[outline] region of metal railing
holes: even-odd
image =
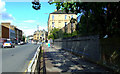
[[[39,73],[40,71],[40,57],[41,53],[40,55],[42,47],[41,44],[37,49],[34,55],[34,56],[31,61],[30,64],[29,64],[27,69],[26,72],[34,73],[37,72]]]

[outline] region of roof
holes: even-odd
[[[76,13],[72,13],[70,10],[68,13],[65,12],[65,10],[60,10],[56,11],[52,13],[49,14],[74,14]]]
[[[28,37],[33,37],[33,35],[29,35]]]
[[[33,33],[40,32],[46,32],[44,29],[42,30],[38,30]]]

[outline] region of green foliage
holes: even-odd
[[[91,3],[84,2],[80,1],[82,2],[53,2],[56,3],[56,8],[57,10],[61,9],[66,11],[67,14],[70,11],[77,14],[79,13],[83,13],[84,15],[82,16],[80,24],[83,24],[80,26],[82,27],[76,30],[81,30],[78,32],[82,35],[98,34],[102,37],[106,35],[107,34],[108,36],[119,35],[120,35],[120,19],[119,21],[120,17],[119,18],[120,14],[119,12],[120,8],[120,2],[97,2],[99,3],[95,2],[89,2]],[[49,3],[52,4],[54,3]],[[82,30],[82,34],[81,32]]]
[[[41,8],[41,4],[38,2],[32,2],[33,5],[32,6],[33,9],[38,10]]]
[[[52,33],[51,35],[48,36],[48,39],[52,38],[54,41],[54,37]]]
[[[48,37],[48,39],[52,38],[53,40],[59,37],[59,34],[58,36],[59,29],[57,28],[55,28],[49,32],[51,33]]]
[[[60,30],[56,33],[58,34],[58,38],[63,38],[64,36],[64,32],[61,30]]]
[[[102,63],[108,66],[110,67],[108,68],[111,68],[117,71],[118,72],[120,72],[120,61],[119,56],[120,58],[120,52],[119,47],[120,49],[120,45],[119,41],[120,43],[120,38],[118,37],[111,37],[113,38],[101,39],[100,40],[101,49],[102,55],[101,53],[102,60],[101,58]]]
[[[22,36],[22,39],[25,43],[25,36]]]
[[[70,33],[64,33],[64,38],[71,37],[72,37],[72,34]]]
[[[76,30],[75,32],[71,34],[63,33],[64,38],[70,37],[78,35],[82,36],[85,35],[92,35],[97,34],[101,37],[105,37],[103,36],[108,35],[108,40],[103,39],[101,42],[101,46],[102,58],[103,56],[102,60],[104,63],[102,64],[107,63],[105,64],[111,67],[115,70],[117,70],[117,72],[120,72],[120,58],[119,60],[120,54],[120,49],[119,51],[120,45],[119,41],[120,35],[120,2],[89,2],[91,3],[87,2],[82,2],[83,1],[81,0],[81,2],[55,2],[53,3],[56,3],[56,8],[57,10],[61,9],[66,11],[67,14],[70,11],[77,14],[79,13],[83,13],[85,15],[82,15],[82,16],[79,23],[78,22],[76,26]],[[115,35],[115,38],[113,39],[109,39],[110,37],[114,37]],[[118,39],[116,39],[116,36],[118,36]]]
[[[48,39],[53,38],[51,39],[64,38],[76,36],[78,35],[77,31],[75,31],[72,33],[65,33],[61,30],[57,29],[59,28],[55,28],[49,33],[51,33],[48,37]]]
[[[74,31],[72,34],[72,36],[77,36],[78,35],[77,31]]]

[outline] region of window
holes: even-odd
[[[74,27],[73,23],[71,23],[71,33],[73,33],[73,27]]]
[[[44,36],[44,34],[41,35]]]
[[[65,15],[65,19],[67,19],[67,15]]]
[[[60,19],[58,22],[59,23],[61,23]]]
[[[36,38],[39,39],[39,37]]]
[[[71,23],[71,29],[73,27],[73,23]]]
[[[54,20],[54,15],[52,15],[52,20]]]
[[[71,33],[73,33],[73,29],[71,29]]]
[[[71,15],[71,18],[73,18],[73,15]]]
[[[39,36],[39,34],[36,35]]]
[[[65,22],[65,28],[67,26],[67,22]]]
[[[67,28],[65,28],[65,33],[67,33]]]
[[[52,27],[54,27],[54,22],[52,22]]]
[[[39,38],[42,39],[42,37]]]

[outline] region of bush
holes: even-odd
[[[52,38],[54,41],[54,37],[52,33],[51,35],[48,36],[48,39]]]

